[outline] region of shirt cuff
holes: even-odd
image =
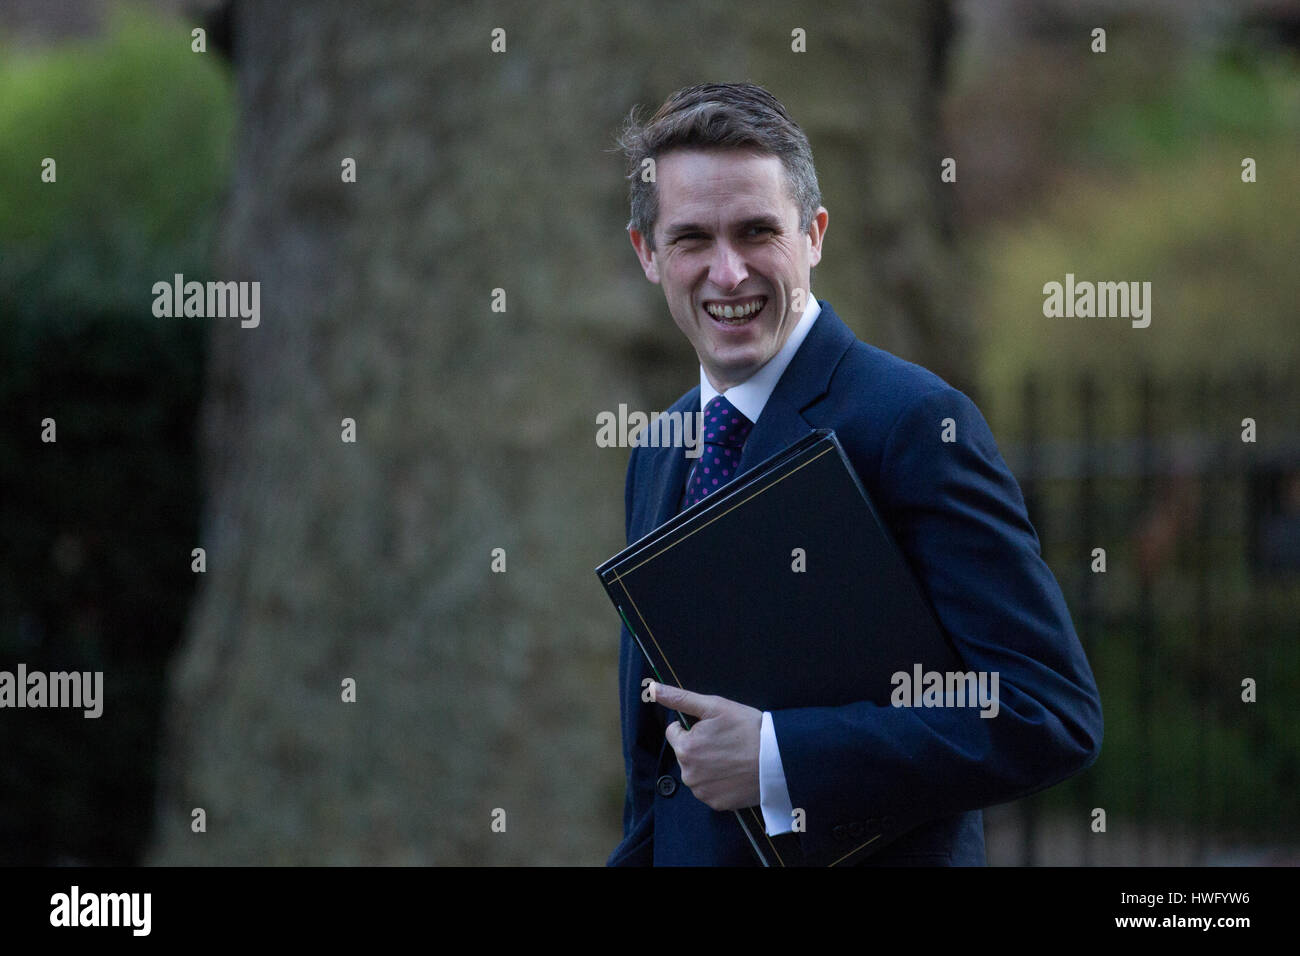
[[[767,834],[772,836],[793,831],[793,811],[777,742],[771,712],[763,712],[760,742],[760,790],[761,808]]]

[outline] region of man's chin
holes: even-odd
[[[705,365],[711,381],[716,385],[718,381],[726,383],[722,391],[734,385],[742,383],[752,376],[763,364],[756,355],[737,355],[729,353],[724,356],[714,355],[711,362]]]

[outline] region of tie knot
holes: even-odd
[[[708,444],[734,448],[742,447],[753,426],[753,422],[748,419],[723,396],[718,394],[705,408],[703,418],[704,441]]]

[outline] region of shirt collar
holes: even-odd
[[[756,423],[775,387],[808,333],[822,308],[810,290],[808,303],[799,321],[793,329],[781,349],[747,380],[726,390],[725,396],[729,402],[752,422]],[[700,373],[700,405],[701,411],[720,393],[711,385],[701,364]]]

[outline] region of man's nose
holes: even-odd
[[[728,242],[718,242],[715,246],[715,250],[709,277],[712,284],[725,291],[737,287],[747,276],[747,270],[741,252]]]

